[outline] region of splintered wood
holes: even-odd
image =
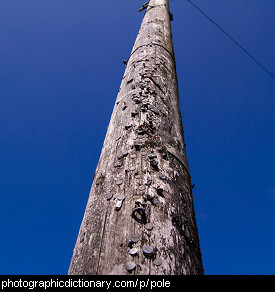
[[[194,210],[191,180],[186,153],[179,101],[179,97],[171,30],[168,0],[150,0],[137,38],[127,64],[110,122],[97,168],[69,270],[69,274],[96,274],[100,275],[119,274],[151,275],[196,274],[203,274],[200,246]]]

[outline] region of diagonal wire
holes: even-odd
[[[204,12],[196,5],[190,0],[186,0],[191,4],[201,13],[208,19],[217,27],[228,37],[241,49],[252,59],[267,73],[274,79],[275,79],[275,76],[264,66],[252,55],[241,45],[232,37],[220,26],[213,20]]]

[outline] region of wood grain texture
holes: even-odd
[[[94,274],[102,275],[117,274],[124,275],[128,274],[143,275],[203,274],[201,254],[197,227],[195,217],[190,173],[187,160],[179,101],[178,87],[171,30],[168,0],[151,0],[149,4],[131,54],[129,58],[116,101],[94,178],[86,209],[72,257],[69,274]]]

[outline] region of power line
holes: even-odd
[[[252,55],[241,45],[232,37],[220,26],[213,20],[204,12],[196,5],[190,0],[186,0],[191,4],[201,13],[217,27],[228,37],[240,48],[255,62],[267,73],[274,79],[275,79],[275,76],[264,66]]]

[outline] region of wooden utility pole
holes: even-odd
[[[203,274],[203,270],[198,233],[195,217],[190,173],[187,160],[180,109],[178,88],[170,22],[172,17],[169,8],[169,0],[152,0],[142,6],[141,10],[146,9],[145,16],[131,54],[128,60],[98,164],[87,205],[73,254],[68,274],[91,274],[95,275],[124,274],[146,275]]]

